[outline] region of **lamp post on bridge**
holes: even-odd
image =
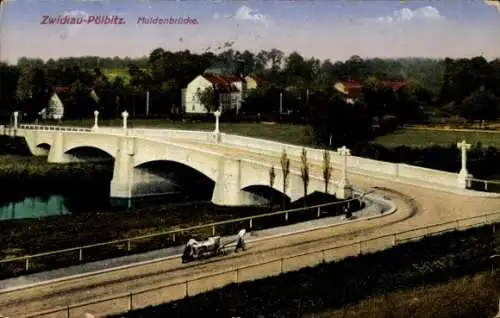
[[[99,128],[98,125],[98,121],[99,111],[95,110],[94,113],[94,124],[92,128],[92,129],[97,130]]]
[[[215,139],[218,143],[220,140],[220,130],[219,123],[221,115],[221,111],[218,109],[213,113],[215,117],[215,129],[214,131]]]
[[[471,144],[467,144],[465,140],[462,140],[462,142],[457,143],[457,148],[461,150],[461,169],[458,176],[458,187],[464,189],[466,189],[469,185],[470,187],[470,178],[472,178],[472,175],[468,173],[467,166],[466,168],[467,160],[467,151],[471,149]]]
[[[122,112],[121,115],[123,119],[123,128],[125,135],[127,132],[127,119],[129,115],[127,111],[126,110]]]
[[[344,157],[343,158],[342,174],[338,183],[337,196],[338,198],[345,199],[349,198],[351,195],[351,187],[348,181],[347,176],[347,157],[351,155],[350,150],[344,146],[342,147],[337,149],[337,154]]]
[[[20,112],[16,111],[14,112],[13,113],[14,125],[14,129],[17,129],[18,127],[18,119],[19,113]]]

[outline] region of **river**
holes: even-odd
[[[113,210],[117,209],[116,202],[110,200],[106,195],[92,196],[92,201],[81,197],[76,198],[58,194],[43,196],[34,196],[26,197],[22,199],[3,203],[0,206],[0,221],[16,219],[41,218],[50,216],[75,214],[89,212],[98,212],[104,210]],[[123,210],[123,208],[140,207],[155,205],[159,205],[195,202],[205,201],[209,200],[209,193],[197,190],[187,191],[188,190],[167,193],[145,197],[135,198],[124,204],[117,205],[119,210]]]

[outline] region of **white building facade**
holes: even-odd
[[[246,84],[244,79],[236,76],[227,76],[207,74],[203,74],[198,76],[189,83],[186,88],[182,90],[182,99],[184,112],[188,114],[200,114],[207,113],[206,107],[199,101],[199,94],[207,88],[211,88],[219,93],[219,108],[222,112],[227,111],[235,111],[238,113],[242,103],[246,89]]]

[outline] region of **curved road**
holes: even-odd
[[[500,211],[500,198],[491,198],[462,195],[370,177],[353,174],[348,179],[359,188],[366,189],[374,187],[386,188],[391,190],[378,190],[379,194],[389,197],[398,206],[398,211],[385,217],[282,237],[272,240],[259,241],[249,245],[248,251],[237,255],[231,254],[223,257],[192,264],[181,264],[180,260],[168,260],[97,275],[44,285],[39,287],[0,294],[0,313],[9,317],[17,317],[31,313],[92,300],[163,285],[172,282],[185,281],[190,278],[227,268],[259,262],[265,259],[290,255],[317,249],[331,247],[359,240],[399,231],[403,231],[431,224],[455,220],[459,218]],[[227,145],[219,144],[204,145],[200,142],[200,147],[204,147],[264,162],[274,161],[278,158],[233,148]],[[321,162],[311,162],[311,175],[321,175]],[[292,158],[292,168],[300,163]]]

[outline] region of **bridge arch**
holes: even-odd
[[[261,184],[256,184],[252,185],[248,185],[240,190],[251,194],[263,199],[268,202],[282,202],[284,196],[283,192],[276,189],[276,188],[269,185]],[[290,202],[291,200],[289,195],[285,195],[286,201]]]
[[[165,193],[188,193],[195,194],[196,199],[201,199],[206,200],[211,199],[215,185],[215,181],[200,171],[183,163],[169,160],[154,160],[145,162],[135,166],[133,171],[134,187],[134,191],[136,195],[156,194]]]
[[[216,182],[219,175],[219,167],[220,157],[215,155],[198,150],[160,142],[147,140],[137,140],[134,162],[134,168],[139,167],[151,162],[168,162],[180,164],[181,166],[186,166],[199,172],[214,182]]]
[[[114,156],[110,153],[104,149],[99,148],[94,146],[87,146],[83,145],[81,146],[73,147],[73,148],[65,150],[65,154],[69,155],[73,157],[93,159],[114,159]]]
[[[87,153],[106,154],[106,156],[110,157],[115,158],[116,148],[117,147],[103,147],[99,145],[93,145],[90,143],[87,143],[83,144],[76,144],[68,146],[66,146],[63,150],[65,154],[73,155],[77,155],[80,153]]]
[[[46,142],[38,144],[35,146],[40,149],[48,151],[49,149],[50,151],[51,145],[48,143],[44,143]]]

